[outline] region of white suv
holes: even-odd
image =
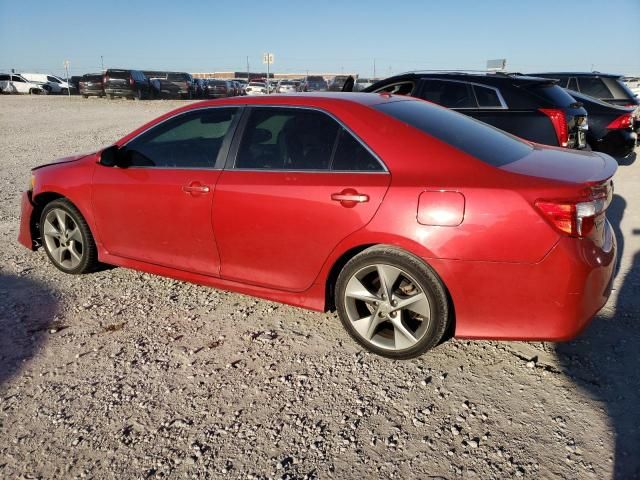
[[[21,75],[26,79],[32,82],[42,85],[43,89],[50,93],[61,94],[67,94],[70,87],[68,83],[59,77],[54,75],[35,73],[22,73]]]
[[[0,74],[0,93],[12,93],[35,94],[39,94],[46,93],[39,84],[30,81],[18,74]]]

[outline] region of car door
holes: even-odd
[[[214,228],[221,259],[221,278],[290,291],[304,291],[312,285],[326,259],[339,242],[368,223],[381,203],[389,184],[390,176],[381,162],[347,129],[327,113],[315,109],[283,107],[255,107],[245,113],[241,136],[235,140],[227,167],[219,179],[214,200]]]
[[[18,75],[12,75],[11,79],[14,88],[17,93],[29,93],[30,83],[27,83],[23,78]]]
[[[237,120],[238,108],[219,107],[198,109],[172,117],[131,140],[118,151],[119,167],[97,166],[93,177],[92,200],[100,241],[110,254],[178,269],[218,276],[220,263],[212,225],[211,208],[215,187],[228,150],[228,145]]]

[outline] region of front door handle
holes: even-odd
[[[187,186],[183,186],[182,189],[184,192],[192,194],[204,194],[209,192],[210,191],[210,187],[206,185],[203,185],[198,182],[192,182],[191,184]]]
[[[340,202],[342,206],[349,208],[354,207],[358,203],[364,203],[369,201],[369,196],[365,194],[358,193],[355,189],[348,188],[338,193],[331,193],[331,200]]]

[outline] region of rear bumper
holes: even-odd
[[[611,286],[616,264],[616,242],[612,229],[607,222],[607,249],[600,249],[590,241],[563,237],[538,264],[523,264],[480,262],[450,261],[427,259],[440,274],[448,288],[453,301],[456,319],[455,337],[513,340],[539,340],[558,341],[571,339],[580,333],[588,324],[590,320],[605,304],[611,292]]]
[[[21,198],[21,211],[20,224],[18,238],[19,243],[31,250],[35,250],[36,248],[33,239],[31,227],[34,208],[31,197],[31,192],[23,192]]]
[[[110,95],[124,97],[131,97],[135,95],[135,91],[129,88],[105,88],[104,90],[105,94]]]
[[[597,144],[596,149],[613,156],[621,157],[625,157],[633,151],[637,142],[638,135],[635,131],[627,130],[617,130],[610,130]]]

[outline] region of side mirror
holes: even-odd
[[[106,148],[102,151],[100,155],[100,159],[99,163],[104,166],[108,167],[112,167],[121,166],[120,155],[120,151],[118,145],[113,145]]]

